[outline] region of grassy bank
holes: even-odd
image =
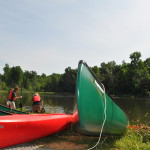
[[[150,150],[150,129],[148,132],[148,129],[128,129],[128,130],[125,136],[119,140],[114,143],[116,144],[114,144],[116,148],[118,148],[120,150]]]
[[[150,127],[149,127],[145,125],[141,124],[142,125],[134,126],[129,126],[129,127],[125,135],[124,136],[117,140],[113,140],[102,142],[98,145],[97,149],[100,150],[150,150]]]

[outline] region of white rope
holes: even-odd
[[[104,93],[104,103],[105,101],[104,106],[104,118],[101,129],[99,136],[99,138],[96,144],[92,147],[87,149],[88,150],[92,150],[93,149],[100,143],[101,137],[103,130],[106,120],[107,117],[106,112],[106,99],[105,88],[103,84],[101,85],[103,85]]]

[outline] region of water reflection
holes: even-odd
[[[116,98],[115,100],[123,110],[124,110],[128,117],[130,122],[132,123],[133,122],[137,122],[146,124],[150,125],[150,99],[146,98]]]
[[[140,121],[141,123],[145,123],[149,125],[150,125],[150,99],[142,98],[121,98],[117,97],[119,98],[114,98],[115,102],[124,110],[128,117],[130,122],[135,121]],[[46,113],[66,113],[70,114],[73,112],[74,106],[74,101],[75,97],[74,95],[60,94],[56,94],[40,93],[40,95],[44,103],[44,107],[46,111]],[[22,100],[21,101],[18,99],[16,101],[16,106],[19,106],[19,103],[21,102],[23,106],[23,108],[29,111],[31,111],[32,99],[33,93],[25,94],[24,92]],[[6,102],[4,97],[8,97],[7,93],[0,93],[0,104],[6,105]]]
[[[56,94],[40,93],[40,95],[43,101],[43,105],[46,111],[46,113],[66,113],[71,114],[73,112],[74,104],[74,95],[58,94],[60,95]],[[24,109],[28,111],[31,111],[32,99],[32,97],[34,93],[31,93],[27,94],[26,93],[22,94],[23,98],[22,99],[18,99],[14,102],[16,102],[16,106],[19,106],[20,102],[21,102],[23,106],[23,110]],[[0,93],[0,95],[1,99],[0,104],[6,105],[6,99],[3,97],[7,97],[7,93]]]

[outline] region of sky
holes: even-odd
[[[150,1],[148,0],[0,0],[0,73],[3,73],[3,69],[6,63],[11,67],[16,66],[20,66],[22,70],[35,71],[40,75],[44,72],[47,76],[53,73],[64,73],[66,68],[70,67],[73,69],[77,69],[79,60],[83,60],[91,67],[96,66],[100,67],[100,64],[104,62],[107,63],[114,60],[118,64],[122,64],[122,61],[130,62],[129,55],[136,51],[141,52],[142,58],[140,59],[145,60],[150,57]]]

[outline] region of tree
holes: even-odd
[[[140,86],[141,88],[140,87],[141,91],[142,96],[143,95],[150,96],[150,58],[147,58],[144,62],[143,72],[143,76],[142,81]]]
[[[136,51],[137,52],[132,53],[129,57],[131,59],[130,63],[126,63],[124,60],[121,65],[116,65],[115,61],[111,61],[107,63],[103,62],[104,63],[101,63],[100,67],[95,66],[91,68],[94,73],[97,77],[104,85],[107,91],[111,94],[132,94],[137,95],[150,96],[150,58],[148,58],[144,61],[141,60],[141,53]],[[16,85],[20,86],[20,85],[24,88],[31,91],[42,91],[63,92],[74,93],[75,91],[76,82],[77,74],[77,70],[75,69],[71,69],[71,67],[67,67],[64,74],[58,74],[54,73],[51,75],[46,76],[46,74],[39,75],[38,76],[36,71],[25,71],[23,72],[20,66],[12,67],[12,68],[7,64],[5,64],[4,71],[4,75],[0,74],[0,89],[3,90],[7,90],[7,89]]]
[[[144,62],[144,66],[146,67],[150,74],[150,58],[147,58]]]
[[[46,81],[45,84],[46,82],[44,90],[46,91],[59,92],[60,88],[59,85],[59,81],[60,83],[61,77],[62,75],[54,73],[51,75],[49,75],[45,81]]]
[[[106,90],[107,88],[110,93],[114,93],[115,81],[115,69],[116,65],[115,61],[111,61],[107,63],[107,64],[103,62],[102,64],[101,62],[101,65],[100,72],[104,80],[102,81],[105,86]]]
[[[99,80],[101,80],[100,71],[98,67],[96,66],[95,66],[91,68],[94,73]]]
[[[6,63],[4,68],[3,69],[4,73],[3,77],[3,81],[8,85],[9,85],[10,79],[10,73],[11,69],[7,63]]]
[[[137,68],[139,65],[141,61],[140,57],[141,59],[141,53],[139,52],[135,52],[131,54],[130,53],[131,64],[132,68]]]
[[[63,74],[59,85],[60,85],[61,89],[61,91],[74,93],[75,92],[76,78],[77,74],[76,70],[71,69],[71,67],[69,67],[65,69],[65,73]]]
[[[10,76],[9,81],[10,79],[9,84],[12,88],[13,87],[16,85],[21,85],[23,82],[23,72],[21,68],[19,67],[21,66],[15,66],[17,67],[12,67],[10,72]]]
[[[135,52],[130,55],[131,62],[129,67],[128,76],[129,88],[130,92],[134,94],[136,93],[140,93],[140,88],[142,80],[143,80],[144,74],[143,75],[144,71],[143,73],[144,64],[140,58],[141,58],[141,53],[139,52]]]
[[[115,75],[116,85],[116,93],[119,94],[128,94],[129,90],[127,89],[129,89],[128,85],[129,81],[128,83],[128,78],[129,66],[130,64],[125,62],[124,60],[122,63],[122,65],[120,65],[116,76]]]

